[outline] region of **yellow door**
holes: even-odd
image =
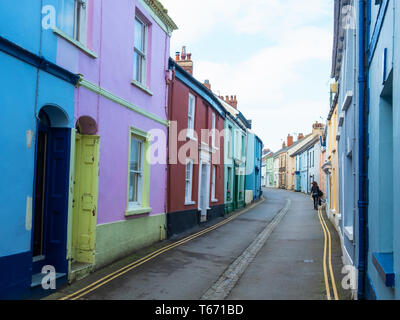
[[[86,263],[94,263],[95,237],[97,218],[98,179],[99,163],[99,136],[89,135],[84,135],[76,134],[75,171],[74,189],[73,212],[72,252],[74,261]]]

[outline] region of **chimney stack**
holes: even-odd
[[[236,95],[230,96],[229,98],[228,94],[225,98],[222,96],[219,97],[234,108],[237,109],[238,103]]]
[[[313,125],[313,134],[322,134],[325,127],[324,126],[322,123],[318,123],[318,121],[316,121]]]
[[[298,139],[297,140],[299,141],[303,139],[304,137],[303,133],[299,133],[298,135]]]
[[[292,146],[294,141],[293,139],[294,139],[292,135],[291,137],[290,133],[287,138],[287,145],[288,147]]]
[[[209,81],[210,80],[205,80],[203,85],[211,91],[211,85]]]
[[[190,53],[186,53],[186,46],[184,46],[182,47],[182,51],[180,54],[180,58],[179,56],[179,52],[176,53],[176,61],[178,64],[180,66],[186,71],[190,74],[193,75],[193,62],[191,59],[192,54]]]

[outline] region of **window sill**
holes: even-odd
[[[394,261],[393,253],[373,253],[372,258],[372,260],[373,264],[387,287],[394,287],[395,285]]]
[[[137,215],[143,214],[150,213],[152,212],[152,208],[148,207],[144,208],[138,207],[140,208],[129,209],[125,212],[125,216],[127,217]]]
[[[354,241],[354,237],[353,228],[352,226],[345,226],[344,229],[344,233],[349,240],[349,241],[353,242]]]
[[[83,44],[67,35],[66,33],[56,27],[52,29],[55,34],[61,37],[67,41],[74,45],[81,50],[86,54],[92,58],[97,59],[98,57],[98,55],[93,51],[88,48],[84,45]]]
[[[153,92],[149,90],[149,89],[139,82],[135,80],[131,80],[131,84],[151,96],[153,96]]]
[[[197,203],[194,201],[185,201],[185,204],[183,205],[188,206],[194,205]]]
[[[212,203],[216,203],[220,200],[216,199],[212,199],[211,201]]]

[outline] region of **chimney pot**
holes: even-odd
[[[191,75],[193,75],[193,63],[191,59],[191,54],[187,54],[186,51],[186,46],[182,46],[182,51],[179,58],[178,63],[183,69]],[[179,54],[177,51],[177,58]]]
[[[180,59],[180,52],[176,52],[176,61],[179,61]]]
[[[184,46],[183,45],[182,50],[181,56],[182,60],[186,60],[186,46]]]

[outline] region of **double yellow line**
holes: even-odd
[[[324,250],[323,265],[325,285],[327,294],[327,299],[332,300],[329,283],[326,260],[327,260],[327,241],[329,248],[329,253],[328,262],[332,288],[335,300],[339,300],[339,298],[336,285],[332,266],[331,251],[332,244],[330,231],[323,217],[321,206],[318,210],[318,215],[324,234]]]
[[[228,223],[249,210],[262,203],[265,200],[264,197],[261,201],[236,214],[235,214],[221,222],[199,232],[166,246],[155,251],[146,256],[127,265],[112,273],[71,294],[64,296],[58,300],[76,300],[86,295],[100,287],[130,271],[151,260],[164,253],[184,244],[208,233]]]

